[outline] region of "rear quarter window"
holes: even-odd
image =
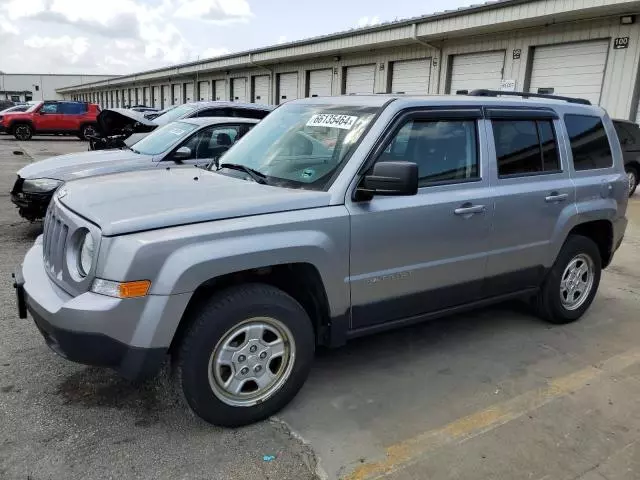
[[[582,115],[565,115],[564,120],[570,140],[574,166],[576,171],[581,171],[608,168],[613,165],[613,159],[610,144],[602,120],[598,117]]]

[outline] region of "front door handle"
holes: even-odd
[[[461,216],[471,215],[484,212],[486,208],[484,205],[477,205],[465,204],[460,207],[454,210],[454,214]]]
[[[559,194],[556,192],[552,192],[549,196],[545,197],[545,201],[548,203],[557,203],[565,201],[568,199],[569,195],[565,193],[563,194]]]

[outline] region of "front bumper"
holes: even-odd
[[[42,256],[42,241],[40,237],[26,255],[22,267],[15,273],[15,284],[18,301],[18,310],[26,309],[31,315],[49,347],[63,357],[75,362],[112,368],[125,378],[132,380],[140,380],[156,374],[166,357],[171,339],[188,300],[185,296],[151,296],[135,299],[122,300],[88,292],[72,297],[52,282],[46,271]]]

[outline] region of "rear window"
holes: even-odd
[[[565,123],[570,140],[573,157],[574,169],[579,171],[608,168],[613,165],[613,158],[608,138],[602,122],[599,117],[580,115],[565,115]]]
[[[58,104],[58,113],[65,114],[82,114],[87,112],[87,104],[79,102],[62,102]]]

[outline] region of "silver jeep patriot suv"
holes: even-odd
[[[350,96],[292,101],[275,110],[209,169],[171,168],[100,176],[66,183],[57,192],[49,208],[43,230],[14,276],[21,318],[29,312],[52,350],[73,361],[111,367],[127,378],[138,379],[156,373],[167,356],[173,357],[177,380],[190,407],[205,420],[218,425],[237,426],[263,419],[287,405],[306,380],[317,345],[336,347],[356,337],[515,297],[529,299],[543,318],[555,324],[579,320],[594,299],[602,273],[624,237],[628,185],[620,146],[611,120],[603,110],[578,99],[525,97],[480,90],[467,96],[439,97]]]

